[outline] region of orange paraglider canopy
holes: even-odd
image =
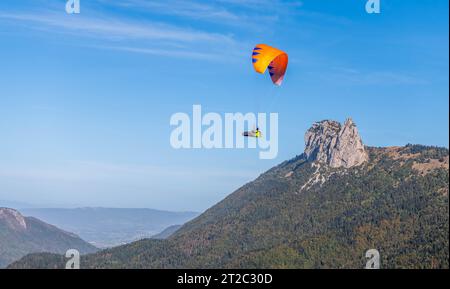
[[[268,67],[269,73],[274,84],[279,86],[281,85],[287,68],[288,62],[288,55],[283,51],[265,44],[259,44],[253,49],[252,58],[253,66],[256,72],[263,74]]]

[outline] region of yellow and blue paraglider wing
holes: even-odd
[[[288,56],[285,52],[273,47],[263,44],[258,44],[254,49],[252,55],[252,60],[255,71],[262,74],[265,73],[266,69],[269,69],[269,73],[274,84],[279,86],[282,82],[287,69],[288,61]]]

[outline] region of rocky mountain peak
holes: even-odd
[[[22,231],[27,229],[26,221],[25,220],[23,216],[17,211],[13,209],[7,208],[0,208],[0,222],[4,223],[5,224],[12,229],[19,231]]]
[[[361,165],[368,160],[368,155],[363,144],[355,124],[351,118],[348,118],[342,126],[338,121],[326,120],[314,123],[312,127],[305,133],[305,154],[308,160],[309,161],[323,163],[335,168],[342,167],[348,168]]]

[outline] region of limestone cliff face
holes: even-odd
[[[338,121],[326,120],[312,124],[314,125],[305,133],[305,154],[308,160],[309,161],[323,163],[335,168],[343,167],[348,168],[360,165],[368,161],[368,155],[362,142],[361,138],[355,125],[351,118],[350,118],[345,121],[343,127]]]
[[[0,222],[4,223],[10,228],[18,231],[22,231],[27,229],[26,221],[25,220],[23,216],[17,211],[13,209],[5,208],[0,208]]]

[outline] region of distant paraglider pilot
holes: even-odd
[[[256,128],[256,130],[248,131],[244,132],[243,135],[245,137],[252,137],[259,138],[261,137],[261,133],[259,129],[260,128]]]

